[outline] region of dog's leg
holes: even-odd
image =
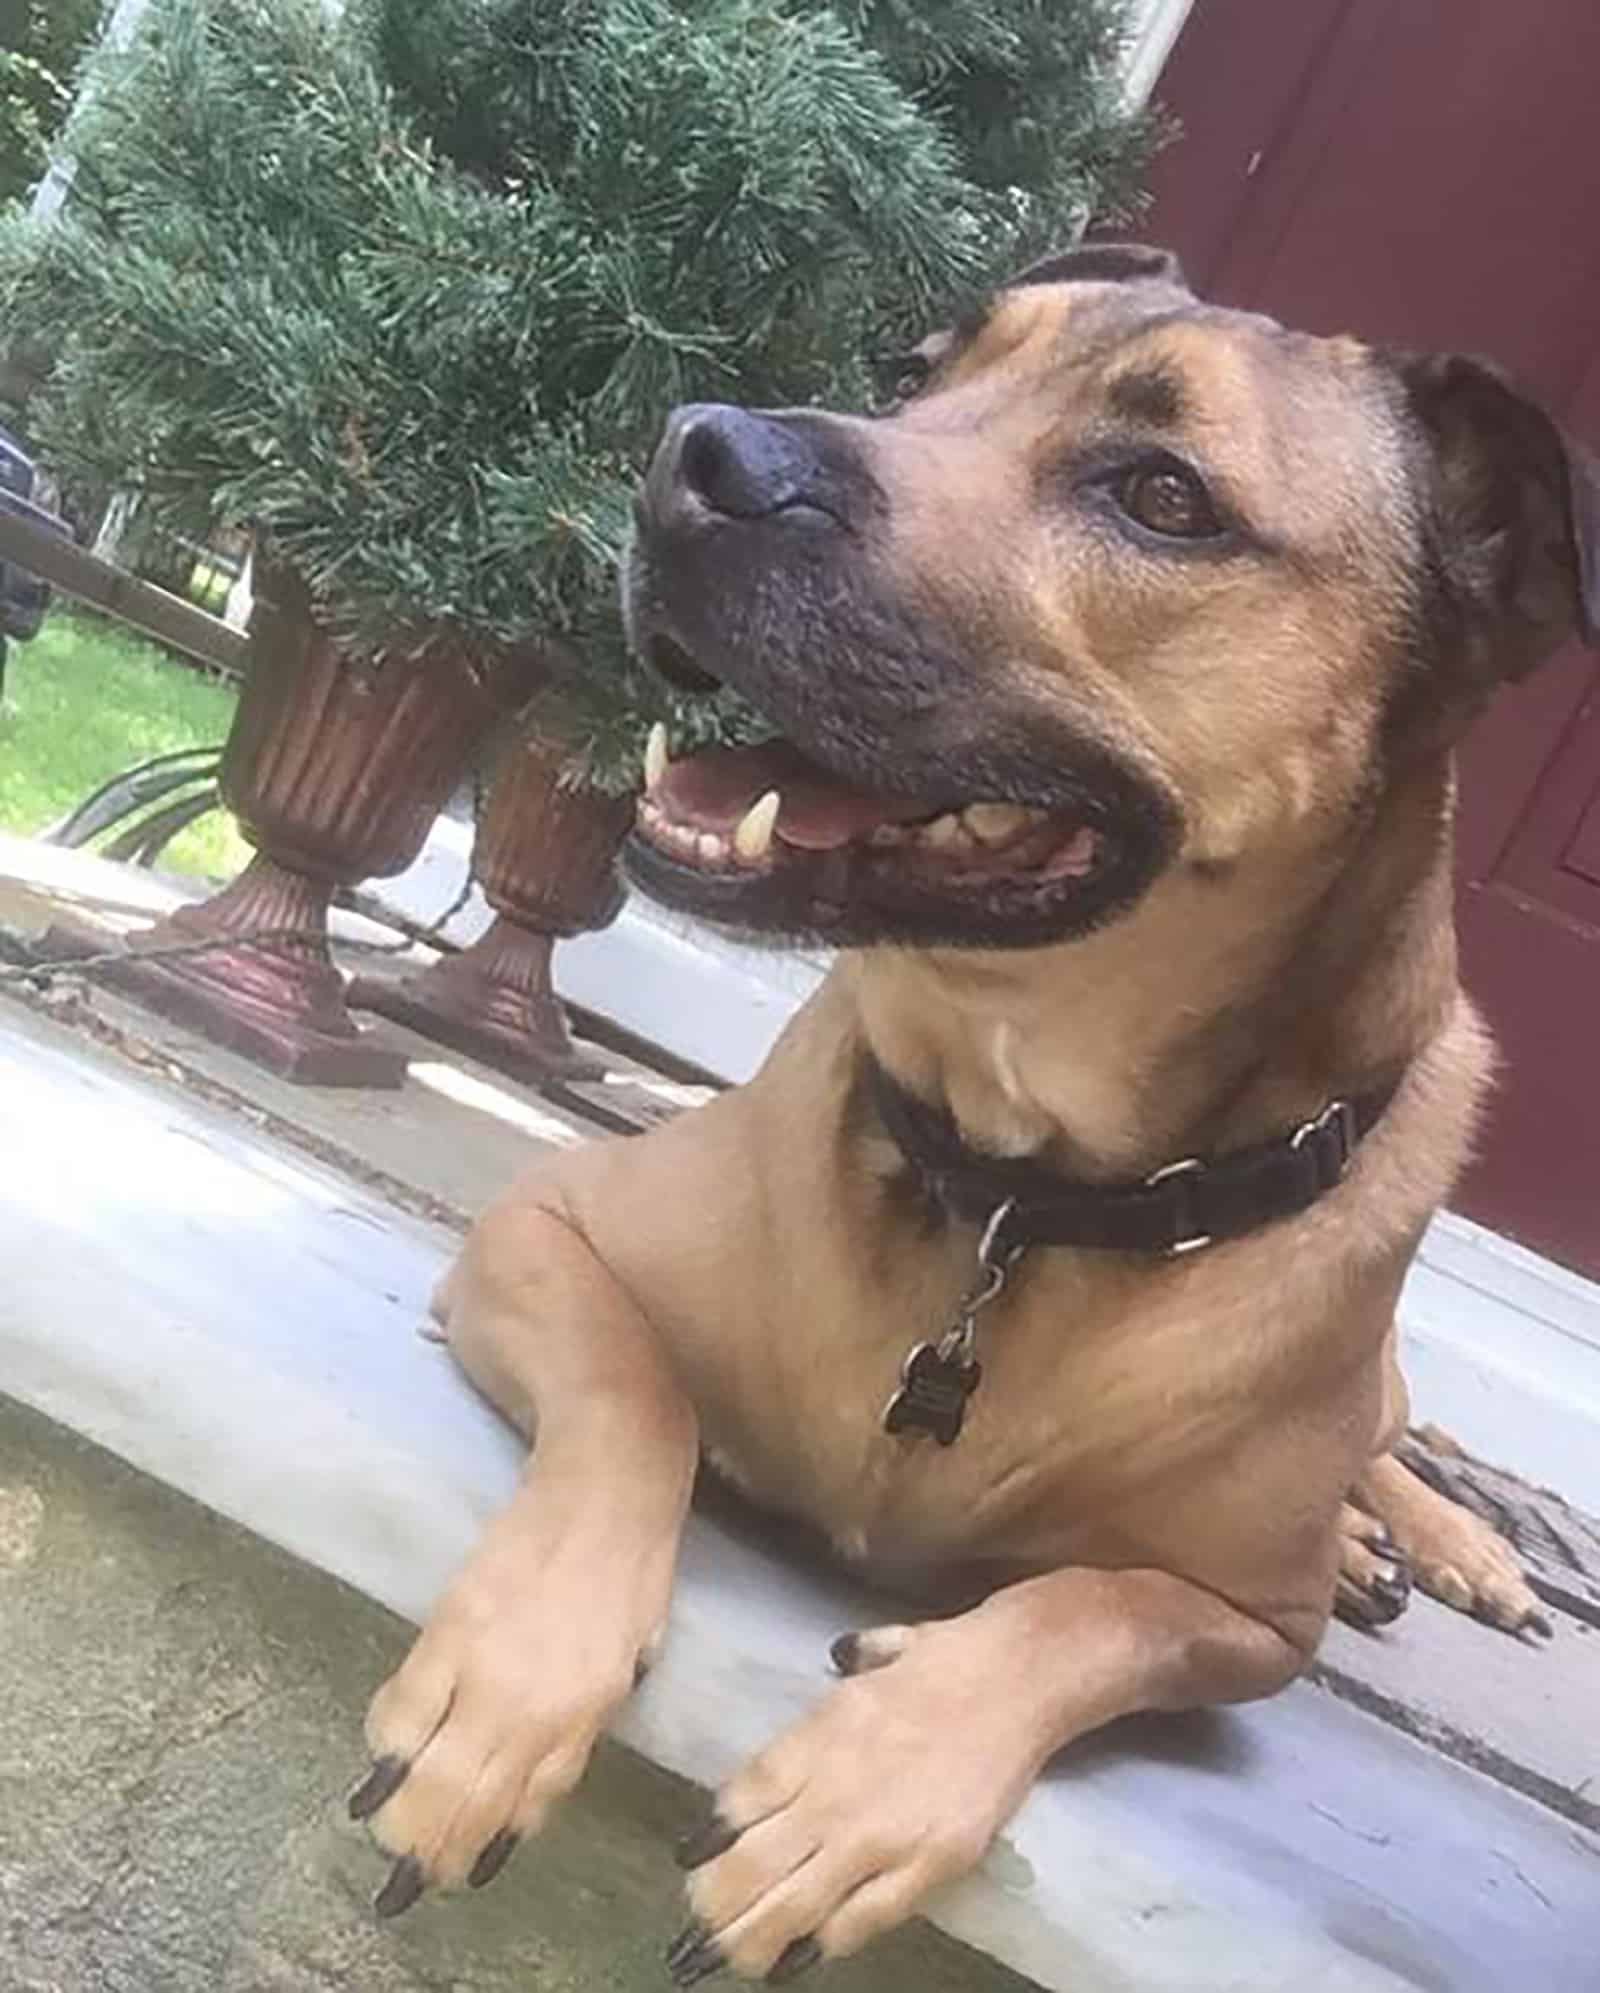
[[[1392,1454],[1386,1453],[1374,1460],[1354,1487],[1354,1503],[1381,1522],[1394,1546],[1403,1554],[1421,1588],[1444,1603],[1514,1633],[1549,1633],[1550,1627],[1510,1545],[1485,1521],[1431,1488]]]
[[[684,1851],[694,1921],[668,1957],[680,1986],[728,1964],[743,1975],[788,1980],[823,1958],[846,1955],[908,1916],[921,1897],[974,1866],[1051,1754],[1072,1740],[1126,1713],[1253,1698],[1276,1691],[1304,1667],[1321,1622],[1290,1638],[1196,1585],[1155,1570],[1111,1572],[1074,1568],[1006,1589],[960,1618],[855,1637],[834,1650],[840,1665],[861,1669],[731,1781],[706,1832]]]
[[[649,1326],[568,1219],[557,1192],[511,1199],[479,1225],[435,1302],[452,1349],[472,1379],[537,1442],[520,1488],[444,1595],[406,1661],[375,1697],[366,1728],[375,1767],[350,1804],[398,1860],[376,1906],[387,1915],[406,1908],[429,1883],[487,1882],[579,1777],[602,1727],[634,1685],[665,1622],[676,1549],[697,1463],[697,1425]]]

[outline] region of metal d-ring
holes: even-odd
[[[1178,1198],[1176,1236],[1163,1250],[1167,1257],[1179,1257],[1205,1248],[1214,1243],[1213,1235],[1191,1227],[1193,1196],[1185,1193]],[[1155,1188],[1166,1182],[1182,1178],[1192,1178],[1204,1172],[1206,1166],[1199,1157],[1187,1157],[1158,1169],[1144,1179],[1147,1188]]]

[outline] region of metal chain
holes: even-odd
[[[937,1345],[941,1361],[956,1359],[968,1364],[974,1356],[979,1314],[1003,1295],[1013,1270],[1027,1249],[1026,1242],[1005,1243],[1004,1228],[1015,1209],[1015,1199],[1008,1199],[995,1208],[988,1219],[977,1250],[979,1277],[957,1305],[954,1322]]]

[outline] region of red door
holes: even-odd
[[[1496,357],[1593,445],[1600,445],[1600,4],[1580,0],[1197,0],[1158,89],[1185,129],[1155,171],[1156,206],[1142,233],[1181,252],[1197,290],[1320,331],[1346,330],[1415,347],[1471,350]],[[1480,1157],[1458,1202],[1470,1216],[1600,1277],[1600,661],[1575,645],[1496,703],[1465,747],[1458,877],[1465,979],[1492,1019],[1508,1066]]]

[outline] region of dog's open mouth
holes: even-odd
[[[835,575],[828,615],[815,630],[791,611],[783,569],[770,573],[762,543],[750,574],[741,565],[743,541],[697,530],[675,538],[647,519],[629,569],[631,633],[639,655],[680,692],[727,686],[741,699],[745,746],[689,746],[700,725],[686,712],[677,752],[663,726],[652,730],[636,827],[625,852],[626,871],[650,897],[748,935],[847,946],[1030,948],[1082,937],[1137,902],[1171,856],[1179,829],[1175,802],[1154,773],[1099,736],[1093,716],[972,666],[945,629],[915,627],[891,606],[859,602]],[[817,594],[830,566],[807,582]]]
[[[673,762],[663,727],[651,734],[646,791],[639,809],[639,832],[656,850],[700,871],[748,876],[788,866],[813,867],[819,891],[832,873],[842,894],[856,869],[908,874],[956,891],[966,881],[978,890],[1003,878],[1044,883],[1090,876],[1103,844],[1102,833],[1078,816],[1052,812],[1003,799],[977,799],[957,809],[851,786],[783,740],[741,749],[711,749]]]
[[[652,732],[629,869],[655,896],[739,926],[856,942],[872,939],[1001,941],[1046,938],[1032,931],[1041,915],[1055,932],[1081,925],[1065,914],[1068,903],[1081,901],[1088,917],[1101,879],[1115,872],[1115,839],[1104,823],[1091,822],[1086,807],[1038,807],[996,795],[931,799],[871,790],[832,772],[787,740],[734,749],[708,748],[674,760],[663,727]]]

